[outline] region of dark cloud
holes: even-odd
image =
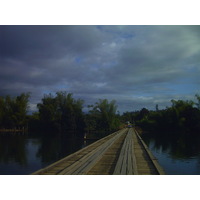
[[[16,95],[22,92],[32,92],[31,106],[33,110],[36,103],[40,101],[44,93],[53,92],[60,90],[65,90],[69,92],[73,92],[76,97],[84,99],[89,104],[93,103],[100,98],[116,99],[119,106],[120,111],[139,109],[142,107],[154,108],[157,103],[164,108],[165,106],[169,105],[171,99],[176,98],[180,98],[191,97],[199,91],[200,51],[200,26],[0,26],[0,95],[12,94]]]
[[[54,57],[58,58],[72,54],[83,53],[86,51],[90,51],[98,46],[99,42],[100,33],[90,26],[1,26],[0,33],[1,51],[1,55],[8,57],[17,58],[17,59],[22,58],[27,59],[34,58],[34,60],[47,58]]]

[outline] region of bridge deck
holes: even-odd
[[[153,155],[151,153],[141,138],[133,128],[127,128],[116,132],[95,142],[92,144],[70,155],[44,168],[33,173],[34,175],[38,174],[45,175],[43,174],[52,175],[56,174],[61,175],[78,175],[83,174],[104,175],[108,175],[115,174],[113,175],[140,174],[151,174],[155,175],[158,174],[164,174],[164,172]]]

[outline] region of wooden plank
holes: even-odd
[[[121,149],[119,157],[114,171],[113,174],[116,175],[120,175],[121,173],[123,158],[124,160],[125,148],[126,143],[127,139],[126,141],[127,135],[126,137],[123,144],[122,149]]]
[[[49,171],[55,167],[61,165],[70,159],[73,160],[75,156],[79,155],[79,154],[88,150],[91,151],[90,149],[95,148],[97,146],[102,144],[102,142],[103,142],[117,134],[121,132],[127,131],[125,130],[127,129],[124,129],[117,131],[97,141],[89,145],[84,148],[79,150],[79,151],[73,153],[62,159],[57,161],[58,162],[53,163],[50,165],[46,167],[36,171],[37,172],[33,172],[32,175],[42,174],[47,172],[48,171]]]
[[[110,141],[106,144],[103,146],[104,147],[96,151],[97,152],[93,154],[89,159],[90,160],[85,160],[83,165],[79,166],[81,167],[72,173],[75,174],[83,174],[88,172],[94,165],[102,156],[106,151],[113,143],[116,140],[111,140],[113,141]]]
[[[127,144],[128,144],[126,139],[125,148],[123,155],[122,163],[120,163],[121,167],[120,175],[121,174],[122,175],[126,175],[127,161]]]
[[[132,136],[131,129],[129,129],[129,130],[123,144],[118,160],[113,174],[116,175],[120,175],[133,174],[133,158],[132,160],[133,149]]]
[[[127,158],[127,164],[126,165],[127,169],[126,174],[129,174],[133,172],[129,172],[132,170],[130,170],[132,167],[131,152],[131,145],[132,147],[131,140],[131,133],[129,129],[129,134],[127,139],[128,141],[127,150],[127,154],[126,152],[127,156],[126,154]]]
[[[78,161],[67,168],[65,169],[61,172],[58,174],[83,174],[88,172],[101,157],[105,152],[114,142],[115,141],[127,130],[125,130],[118,133],[118,134],[108,140],[103,144],[86,155],[84,156],[79,160]]]
[[[132,153],[132,146],[133,148],[132,144],[131,137],[130,139],[128,153],[128,163],[127,168],[128,166],[127,170],[127,174],[132,175],[133,173],[133,166],[132,155],[133,151]]]
[[[134,148],[135,145],[134,144],[133,133],[134,135],[133,128],[131,128],[131,141],[132,145],[131,150],[132,163],[133,173],[134,175],[138,175],[137,163],[136,160]]]
[[[82,174],[87,173],[94,165],[99,159],[100,161],[100,159],[107,150],[123,133],[120,134],[112,138],[103,145],[101,149],[97,150],[95,154],[93,154],[89,160],[90,161],[85,162],[84,165],[82,165],[80,169],[78,170],[80,171],[76,171],[72,174],[77,174],[75,173]]]
[[[101,159],[104,154],[108,149],[109,148],[111,147],[116,140],[118,140],[119,137],[122,137],[120,136],[126,132],[122,132],[121,134],[114,138],[113,137],[110,141],[109,140],[107,144],[105,144],[103,149],[101,150],[103,151],[96,151],[98,152],[94,155],[92,156],[95,157],[90,159],[92,160],[94,164],[93,163],[92,168],[93,166],[97,161]],[[89,171],[89,169],[85,168],[83,172],[81,173],[85,173]],[[88,167],[91,168],[91,166]]]
[[[157,174],[157,172],[162,175],[162,168],[160,169],[157,161],[144,142],[133,128],[123,129],[103,138],[88,146],[62,159],[43,169],[39,170],[32,174],[91,174],[93,173],[98,174],[98,170],[103,174],[113,174],[118,175],[127,174],[131,175],[132,174]],[[108,160],[109,156],[112,156],[112,161]],[[108,149],[112,149],[112,154],[107,153],[111,151]],[[118,148],[116,145],[117,143],[121,145]],[[123,142],[119,141],[123,137]],[[108,166],[109,170],[105,167]],[[111,168],[112,165],[112,170],[110,170]],[[118,149],[121,148],[121,150]]]
[[[139,135],[135,129],[134,130],[134,131],[136,135],[139,139],[142,144],[143,145],[146,152],[153,164],[158,173],[158,174],[163,175],[165,175],[165,173],[163,169],[160,165],[157,160],[151,152],[145,143]]]
[[[102,157],[95,165],[87,174],[100,175],[106,174],[108,175],[112,175],[116,165],[119,154],[123,144],[124,140],[126,136],[126,134],[124,134],[108,149]]]

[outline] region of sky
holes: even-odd
[[[33,26],[14,26],[10,25],[6,26],[0,25],[0,96],[10,95],[14,96],[26,92],[31,92],[30,105],[30,111],[37,111],[36,105],[40,102],[44,95],[50,93],[54,94],[58,91],[65,91],[73,94],[73,98],[79,98],[84,100],[84,111],[87,111],[87,105],[93,104],[100,99],[116,100],[119,112],[133,111],[145,108],[154,110],[157,103],[161,110],[171,105],[171,99],[195,100],[195,94],[200,94],[200,26],[163,26],[159,25],[151,26],[125,25],[117,26],[85,25],[81,26],[77,25]]]

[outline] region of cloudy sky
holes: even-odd
[[[195,94],[200,92],[200,26],[124,26],[60,26],[56,26],[0,26],[0,96],[8,95],[18,95],[23,92],[31,92],[30,109],[34,110],[44,94],[53,93],[60,90],[73,93],[75,98],[80,98],[85,100],[85,106],[95,103],[99,99],[116,99],[120,113],[137,110],[145,107],[149,109],[154,109],[157,103],[161,109],[171,105],[170,100],[173,99],[193,100]]]

